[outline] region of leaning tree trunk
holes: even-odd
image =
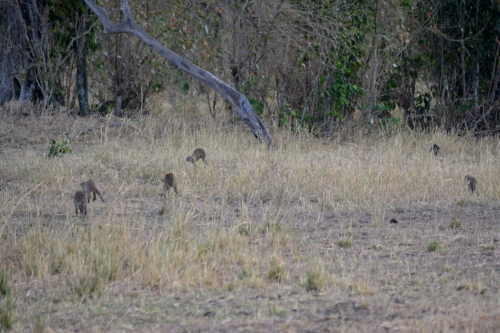
[[[143,42],[151,47],[163,57],[180,69],[197,79],[209,85],[229,102],[230,102],[240,118],[249,126],[252,132],[257,138],[265,140],[270,149],[273,145],[272,139],[266,128],[254,111],[247,97],[207,71],[197,66],[165,47],[159,42],[145,32],[143,28],[137,25],[132,17],[127,0],[121,0],[121,8],[124,15],[124,19],[122,23],[116,24],[111,23],[106,10],[102,7],[96,5],[94,1],[90,0],[85,0],[86,3],[102,22],[104,29],[104,33],[114,34],[119,33],[130,33],[140,38]]]

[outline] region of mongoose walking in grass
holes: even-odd
[[[177,184],[176,179],[173,173],[170,173],[166,174],[163,181],[164,181],[164,193],[165,197],[167,196],[167,192],[169,192],[170,188],[173,188],[176,194],[178,194]]]
[[[75,194],[74,199],[74,203],[76,214],[77,215],[87,215],[86,198],[87,196],[85,192],[81,191],[77,191]]]
[[[434,144],[430,151],[431,151],[435,154],[433,155],[438,155],[440,150],[440,147],[436,144]]]
[[[80,184],[83,190],[86,194],[87,196],[88,202],[90,202],[91,196],[92,192],[93,194],[93,201],[97,200],[96,199],[96,192],[104,203],[105,201],[101,195],[100,191],[97,188],[93,180],[89,180],[85,182],[83,182]]]
[[[187,157],[185,160],[194,164],[195,163],[200,159],[202,159],[205,164],[207,164],[206,159],[206,155],[205,151],[201,148],[196,148],[198,149],[195,149],[191,156]]]
[[[470,191],[473,192],[476,190],[477,184],[477,180],[473,176],[467,175],[465,176],[465,180],[467,184]]]

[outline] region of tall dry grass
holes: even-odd
[[[277,150],[270,151],[251,136],[244,126],[230,124],[222,125],[209,119],[180,119],[162,112],[130,121],[135,127],[104,127],[82,136],[84,129],[105,125],[107,121],[97,118],[81,119],[62,114],[57,115],[21,118],[9,115],[0,126],[0,227],[2,264],[14,281],[43,280],[47,287],[76,299],[95,299],[116,283],[168,292],[172,290],[215,289],[227,290],[264,289],[276,283],[300,286],[307,291],[317,292],[331,288],[352,288],[362,294],[371,294],[378,286],[366,269],[355,262],[346,262],[335,251],[330,255],[303,250],[308,240],[297,237],[297,230],[319,227],[322,215],[348,216],[328,248],[350,247],[353,237],[351,214],[369,214],[371,227],[378,228],[388,223],[390,212],[419,207],[446,209],[473,202],[495,204],[500,194],[500,164],[498,139],[478,139],[439,132],[426,135],[397,129],[392,134],[358,134],[346,138],[316,138],[306,132],[295,133],[277,128],[272,130]],[[80,183],[91,177],[101,190],[106,202],[90,202],[88,218],[75,216],[72,198]],[[70,138],[73,153],[63,158],[46,158],[49,140]],[[162,176],[171,171],[177,176],[181,196],[170,194],[165,201],[162,195]],[[186,163],[185,159],[197,146],[206,149],[208,165]],[[479,181],[477,193],[470,195],[463,179],[466,174],[474,175]],[[441,154],[435,157],[429,150],[434,142],[441,146]],[[408,235],[392,234],[398,244],[406,244]],[[378,250],[375,239],[371,249]],[[315,220],[301,219],[303,215]]]

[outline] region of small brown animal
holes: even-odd
[[[188,162],[195,163],[200,159],[202,159],[205,164],[207,164],[206,159],[206,155],[205,151],[201,148],[196,148],[198,149],[195,149],[191,156],[187,157],[186,160]]]
[[[77,191],[75,194],[74,199],[74,203],[76,214],[77,215],[87,215],[86,199],[87,196],[85,192],[81,191]]]
[[[465,176],[465,180],[467,184],[470,191],[473,192],[476,190],[477,186],[477,180],[473,176],[467,175]]]
[[[167,192],[169,192],[170,188],[173,188],[176,194],[178,194],[177,184],[176,179],[173,173],[167,173],[164,178],[163,183],[164,181],[164,194],[165,198],[167,196]]]
[[[93,192],[93,201],[97,200],[96,199],[96,192],[104,203],[105,201],[101,195],[100,191],[97,188],[93,180],[89,179],[89,180],[80,184],[83,190],[86,193],[87,197],[89,203],[90,201],[91,195]]]
[[[440,150],[440,147],[436,144],[434,144],[430,151],[431,151],[435,154],[433,155],[438,155]]]

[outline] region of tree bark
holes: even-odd
[[[0,2],[0,105],[12,100],[18,100],[23,101],[30,100],[34,100],[36,89],[36,81],[35,72],[32,65],[32,57],[29,46],[28,38],[37,39],[36,29],[38,21],[36,15],[39,9],[39,3],[35,1],[29,3],[25,1],[14,2]]]
[[[14,63],[12,60],[12,53],[14,52],[10,44],[12,45],[11,36],[14,32],[15,26],[13,21],[16,16],[15,12],[15,8],[12,4],[5,2],[0,2],[0,34],[3,35],[0,39],[0,106],[15,98],[14,71]]]
[[[20,0],[18,3],[18,17],[22,25],[21,35],[16,37],[18,38],[19,56],[17,65],[19,69],[16,72],[16,78],[20,85],[20,90],[19,101],[33,101],[37,98],[43,98],[40,87],[37,83],[37,73],[33,63],[36,58],[35,52],[43,49],[41,38],[41,30],[39,13],[43,11],[44,4],[42,0]]]
[[[3,46],[3,41],[0,41],[0,106],[8,102],[14,98],[14,86],[13,65],[11,61],[9,61],[8,53],[7,49]],[[0,22],[2,19],[0,15]],[[1,12],[1,5],[0,10]]]
[[[0,37],[0,106],[8,102],[14,98],[14,67],[11,58],[12,49],[9,45],[10,40],[9,38],[13,29],[13,25],[12,18],[15,17],[15,10],[14,6],[8,3],[0,2],[0,35],[3,37]]]
[[[381,38],[378,34],[378,15],[379,1],[377,0],[375,2],[374,32],[373,43],[372,47],[373,57],[371,60],[371,75],[369,78],[369,82],[368,101],[370,107],[366,108],[365,121],[369,124],[371,124],[373,120],[373,111],[375,110],[377,103],[377,76],[379,63],[378,62],[378,48]]]
[[[195,78],[209,85],[229,102],[230,102],[240,118],[249,126],[254,136],[266,142],[269,148],[273,147],[272,139],[266,128],[254,111],[247,97],[207,71],[197,66],[165,47],[155,39],[146,33],[143,28],[137,25],[133,19],[127,0],[121,0],[121,8],[124,15],[124,19],[122,23],[114,24],[110,22],[106,10],[102,7],[96,5],[94,1],[90,0],[84,0],[90,9],[98,16],[104,27],[104,33],[114,34],[121,33],[129,33],[136,36],[177,67]]]
[[[76,61],[77,71],[76,78],[77,92],[79,104],[79,114],[82,116],[87,116],[89,112],[88,97],[88,81],[86,67],[86,38],[85,33],[87,28],[86,24],[87,20],[86,7],[84,11],[79,18],[79,25],[78,30],[81,35],[76,42]]]
[[[123,95],[119,94],[116,99],[115,116],[118,117],[122,118],[122,96]]]

